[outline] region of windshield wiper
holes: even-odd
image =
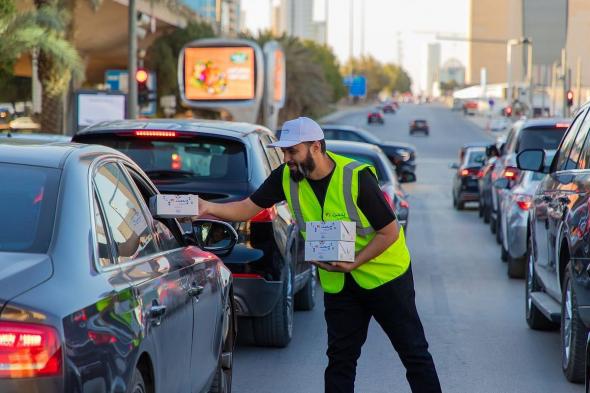
[[[194,175],[192,171],[178,170],[157,169],[155,170],[148,170],[144,172],[150,177],[193,177]]]

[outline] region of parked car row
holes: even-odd
[[[480,214],[489,224],[501,248],[501,260],[508,262],[507,273],[511,278],[524,278],[525,294],[525,319],[530,328],[538,330],[560,329],[561,345],[561,366],[565,376],[571,382],[586,382],[586,391],[590,391],[590,349],[588,338],[590,327],[590,216],[590,103],[579,108],[572,120],[554,118],[517,121],[511,129],[504,144],[486,146],[486,158],[479,177]]]

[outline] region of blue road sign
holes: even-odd
[[[349,88],[349,95],[355,97],[362,97],[366,96],[367,88],[367,80],[365,76],[359,75],[355,75],[352,80],[352,83]]]

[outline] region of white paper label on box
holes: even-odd
[[[331,221],[327,222],[317,221],[306,223],[306,240],[311,241],[327,240],[330,241],[350,241],[354,242],[356,238],[356,225],[354,222],[344,221]]]
[[[188,194],[175,195],[171,194],[159,194],[150,198],[150,210],[153,216],[164,218],[180,218],[194,216],[198,215],[198,198],[196,195]]]
[[[346,241],[306,241],[305,246],[305,260],[310,261],[333,262],[337,261],[350,262],[354,262],[355,256],[355,243]]]

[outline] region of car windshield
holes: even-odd
[[[567,128],[546,127],[548,128],[535,128],[523,129],[520,133],[517,149],[517,153],[527,149],[538,149],[551,150],[557,148]]]
[[[57,169],[16,164],[0,163],[0,190],[0,248],[0,252],[46,253],[50,242],[53,229],[60,170]]]
[[[486,157],[485,152],[485,150],[479,150],[471,149],[467,151],[466,165],[469,166],[475,166],[482,165]]]
[[[115,136],[109,135],[95,135],[83,138],[82,142],[106,145],[122,152],[132,159],[154,180],[180,179],[187,180],[204,180],[217,182],[240,181],[247,181],[247,172],[245,146],[239,142],[219,138],[197,137],[199,138],[169,140],[140,137],[125,137]]]

